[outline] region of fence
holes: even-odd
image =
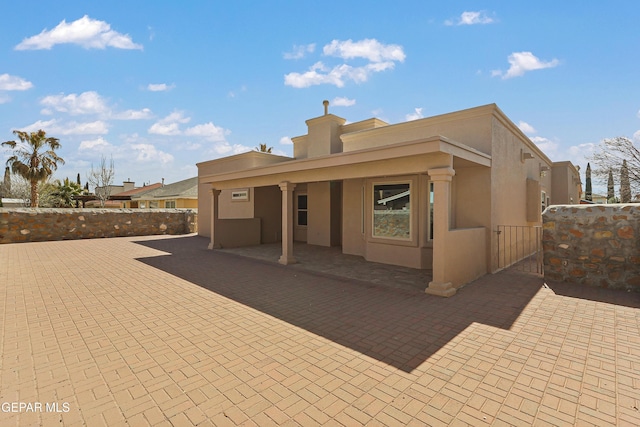
[[[543,266],[542,235],[542,226],[520,226],[498,225],[496,232],[497,236],[498,258],[498,269],[503,269],[512,266],[518,270],[542,275],[544,273]]]

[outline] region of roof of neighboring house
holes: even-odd
[[[132,189],[125,192],[118,193],[117,196],[132,196],[136,195],[137,196],[156,189],[162,186],[162,183],[155,183],[153,184],[148,185],[141,187]]]
[[[198,177],[194,177],[185,180],[170,184],[165,185],[140,195],[132,195],[132,199],[137,200],[170,199],[168,198],[185,198],[196,199],[198,191]]]

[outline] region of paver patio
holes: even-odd
[[[123,238],[0,245],[0,372],[0,425],[212,425],[283,426],[337,425],[473,425],[640,425],[640,294],[542,282],[542,278],[510,270],[486,276],[460,290],[454,298],[444,299],[415,291],[315,273],[206,249],[208,240],[197,236]],[[30,402],[32,411],[12,406]]]

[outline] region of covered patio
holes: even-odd
[[[478,182],[485,182],[491,166],[491,156],[441,136],[435,136],[415,140],[300,159],[283,158],[270,164],[200,175],[200,185],[208,187],[209,211],[210,249],[237,246],[250,246],[231,241],[247,234],[251,228],[259,243],[265,243],[260,237],[260,218],[255,213],[260,203],[255,201],[254,215],[241,218],[221,217],[220,212],[233,202],[233,192],[245,189],[247,196],[254,190],[256,199],[260,188],[272,188],[273,196],[281,199],[276,214],[279,218],[280,263],[286,265],[301,262],[295,246],[296,207],[295,198],[300,188],[313,187],[325,192],[317,197],[328,201],[317,206],[315,213],[318,219],[313,230],[314,241],[309,237],[307,242],[328,246],[341,246],[345,254],[363,255],[365,260],[429,270],[429,278],[421,284],[428,294],[452,297],[457,288],[487,272],[487,228],[478,225],[486,222],[475,213],[478,209],[468,201],[454,195],[453,188],[455,178],[466,186]],[[370,204],[374,184],[399,181],[406,182],[412,193],[410,210],[411,220],[406,239],[381,237],[371,234]],[[341,192],[336,203],[329,187],[332,182],[341,183]],[[468,217],[476,215],[471,221],[455,221],[456,208]],[[336,245],[334,236],[337,228],[339,237]],[[343,135],[345,146],[351,142]],[[335,204],[340,212],[335,215]],[[221,192],[231,192],[230,196]]]
[[[299,262],[290,266],[293,268],[324,275],[328,275],[366,282],[378,286],[412,292],[424,292],[425,284],[431,281],[432,270],[418,269],[366,261],[362,256],[344,254],[340,247],[326,247],[298,242],[294,242],[294,251]],[[281,243],[271,243],[252,246],[222,249],[217,249],[220,251],[267,262],[276,263],[281,255]]]

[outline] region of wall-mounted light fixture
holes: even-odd
[[[521,148],[521,162],[523,163],[527,160],[532,159],[534,158],[532,154],[528,152],[524,152],[523,148],[522,150]]]
[[[551,169],[547,166],[544,166],[540,164],[540,176],[541,178],[547,175],[545,174]]]

